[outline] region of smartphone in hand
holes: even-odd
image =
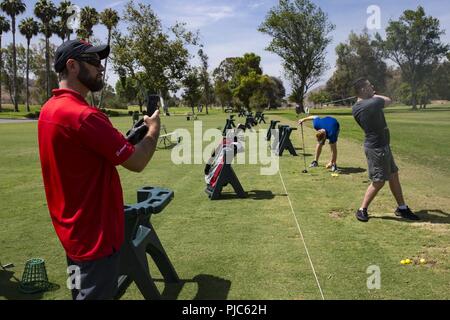
[[[153,94],[149,94],[147,95],[146,104],[146,114],[150,117],[152,116],[155,111],[159,109],[159,105],[160,99],[159,95]]]

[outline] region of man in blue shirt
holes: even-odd
[[[327,116],[328,117],[321,118],[317,116],[309,116],[298,121],[298,124],[302,125],[306,120],[312,120],[314,129],[317,131],[316,136],[318,143],[316,147],[315,159],[310,165],[310,167],[318,167],[318,162],[322,149],[325,142],[328,138],[332,156],[331,160],[326,167],[331,169],[332,173],[338,170],[336,163],[337,157],[337,143],[340,127],[339,122],[335,118]]]

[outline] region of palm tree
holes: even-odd
[[[64,42],[66,38],[70,41],[70,35],[72,34],[73,30],[68,27],[68,20],[74,13],[74,8],[73,10],[71,1],[65,1],[67,0],[60,2],[59,6],[57,9],[57,14],[60,18],[59,22],[58,23],[58,30],[59,31],[55,32],[62,40]]]
[[[100,19],[102,24],[105,25],[108,30],[108,39],[107,44],[110,45],[112,32],[119,22],[120,18],[117,11],[108,8],[103,11],[100,15]],[[107,70],[107,66],[108,58],[106,58],[104,67],[105,69],[103,77],[103,83],[105,83],[106,76]],[[98,107],[101,108],[103,102],[104,94],[104,86],[101,92],[100,101]]]
[[[2,110],[2,96],[1,83],[2,85],[1,76],[3,71],[2,50],[2,34],[10,31],[10,24],[8,20],[3,16],[0,15],[0,113]]]
[[[89,42],[91,36],[92,36],[93,32],[92,30],[94,26],[98,24],[99,22],[99,15],[96,9],[88,6],[85,6],[81,11],[80,19],[81,17],[80,25],[80,29],[77,30],[77,35],[81,38]]]
[[[52,34],[54,34],[58,36],[58,37],[62,39],[62,43],[64,43],[66,37],[69,29],[67,28],[66,23],[63,22],[63,20],[59,20],[52,23],[51,22],[50,29],[52,30]]]
[[[47,100],[50,96],[50,71],[49,38],[53,35],[52,21],[55,17],[57,13],[57,9],[51,0],[39,0],[35,5],[34,9],[34,13],[36,17],[40,19],[42,23],[40,27],[40,32],[44,34],[46,39],[46,80]]]
[[[39,31],[39,25],[32,17],[22,20],[19,26],[19,30],[22,35],[26,37],[27,41],[27,47],[26,70],[26,109],[28,113],[30,111],[29,102],[29,62],[30,44],[32,37],[37,35]]]
[[[19,111],[18,106],[18,99],[17,90],[18,92],[17,83],[17,73],[16,50],[15,40],[16,24],[16,16],[24,12],[27,6],[20,0],[3,0],[0,4],[0,9],[4,12],[11,17],[11,28],[13,36],[13,95],[14,111],[17,112]]]

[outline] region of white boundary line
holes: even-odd
[[[279,172],[280,178],[282,183],[289,202],[291,209],[293,215],[299,232],[301,236],[310,264],[316,281],[318,287],[323,301],[324,300],[325,300],[322,289],[319,282],[316,272],[309,253],[304,237],[297,218],[294,211],[290,198],[285,185],[284,180],[281,174],[281,170],[279,167]]]

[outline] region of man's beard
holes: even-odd
[[[89,70],[82,64],[80,64],[80,68],[79,73],[77,77],[78,80],[92,92],[96,92],[100,91],[103,87],[104,86],[102,77],[99,79],[95,77],[90,76]]]

